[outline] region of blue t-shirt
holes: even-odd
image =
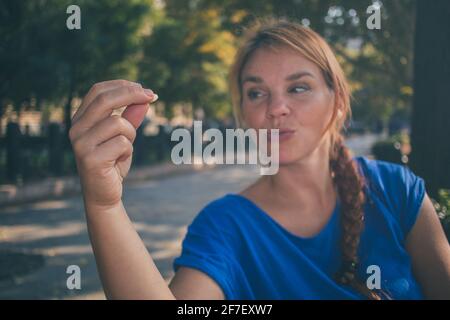
[[[183,241],[181,255],[174,260],[173,266],[175,271],[181,266],[195,268],[210,276],[222,288],[226,299],[365,299],[362,295],[347,286],[336,283],[334,276],[340,267],[341,257],[340,240],[341,232],[340,221],[340,204],[338,199],[332,216],[322,230],[313,237],[299,237],[288,231],[250,200],[237,194],[228,194],[210,203],[200,211],[191,224]],[[360,238],[358,276],[365,282],[373,274],[373,270],[367,271],[368,266],[375,265],[379,267],[381,288],[393,299],[423,299],[421,289],[413,275],[410,257],[404,247],[406,237],[416,221],[425,193],[424,181],[403,166],[381,161],[369,160],[363,157],[356,157],[355,159],[366,179],[368,195],[364,210],[365,216],[365,226]]]

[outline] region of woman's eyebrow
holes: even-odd
[[[302,72],[297,72],[288,76],[285,80],[288,81],[298,80],[299,79],[306,76],[309,76],[313,78],[315,77],[309,72],[307,71],[300,71]]]
[[[290,75],[285,78],[286,81],[290,81],[297,80],[303,77],[308,76],[314,78],[313,74],[307,71],[301,71]],[[262,83],[264,82],[262,78],[260,77],[250,75],[243,78],[242,83],[243,85],[245,82]]]
[[[257,76],[247,76],[243,78],[242,83],[243,85],[246,81],[247,82],[262,83],[263,82],[262,78],[261,78]]]

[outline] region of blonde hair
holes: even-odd
[[[333,110],[332,117],[323,134],[329,131],[333,142],[344,126],[346,119],[351,118],[350,97],[350,90],[343,71],[334,54],[331,49],[322,37],[312,30],[297,23],[279,19],[270,18],[262,20],[257,20],[251,27],[247,28],[243,40],[243,44],[239,47],[229,73],[229,83],[233,108],[233,112],[235,120],[238,126],[244,126],[244,120],[242,114],[242,95],[241,76],[243,68],[257,49],[262,48],[268,48],[287,47],[294,50],[318,66],[322,72],[324,78],[328,87],[335,92],[335,104]],[[337,116],[340,109],[340,117]]]

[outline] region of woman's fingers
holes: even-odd
[[[95,152],[97,161],[105,164],[114,165],[117,161],[122,159],[124,160],[131,156],[133,152],[133,146],[129,139],[123,135],[119,135],[105,142],[98,146]]]
[[[133,142],[136,136],[136,129],[141,123],[148,109],[148,104],[156,99],[152,91],[148,89],[144,89],[141,85],[122,80],[114,80],[94,85],[85,97],[81,106],[74,115],[72,125],[69,131],[69,136],[75,155],[77,167],[83,184],[83,191],[85,198],[89,197],[92,202],[104,204],[118,203],[122,195],[122,187],[121,183],[130,169],[133,149]],[[128,106],[123,115],[112,115],[113,111],[124,106]]]
[[[85,132],[95,125],[95,124],[112,115],[113,110],[128,105],[135,105],[148,104],[154,99],[154,95],[151,90],[136,86],[127,86],[125,87],[121,87],[100,93],[85,110],[82,115],[78,118],[77,122],[73,124],[69,133],[71,140],[75,140]]]
[[[136,135],[136,131],[133,125],[129,121],[118,115],[114,115],[99,122],[98,124],[87,131],[76,140],[73,143],[77,150],[91,150],[95,148],[99,145],[119,135],[123,135],[132,143],[134,142]]]
[[[90,128],[96,123],[112,114],[113,110],[125,106],[135,104],[143,104],[148,103],[153,100],[154,95],[151,90],[135,86],[129,86],[125,87],[121,87],[108,91],[102,93],[97,96],[87,108],[78,121],[80,124],[82,121],[85,128]]]
[[[89,91],[85,96],[80,106],[75,113],[72,118],[72,124],[74,124],[85,111],[87,107],[95,98],[95,97],[104,92],[115,89],[119,87],[130,86],[135,86],[142,87],[141,84],[121,79],[113,80],[101,82],[95,84],[91,87]]]
[[[146,103],[147,104],[136,104],[127,106],[126,108],[121,115],[122,117],[126,119],[137,129],[141,124],[149,107],[150,106]],[[154,99],[150,102],[153,102],[157,100],[158,96],[157,97],[156,93]]]
[[[112,168],[118,159],[125,159],[132,155],[133,150],[133,146],[129,139],[123,135],[119,135],[103,143],[96,147],[89,149],[84,148],[82,151],[77,153],[77,166],[79,166],[79,170],[85,174],[91,172],[99,173],[101,169]],[[76,144],[77,148],[81,148],[81,139]]]

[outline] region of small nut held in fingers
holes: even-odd
[[[151,102],[153,103],[154,102],[158,99],[158,95],[156,94],[154,94],[154,96]]]
[[[152,90],[148,89],[144,89],[144,92],[147,96],[152,97],[154,94]]]

